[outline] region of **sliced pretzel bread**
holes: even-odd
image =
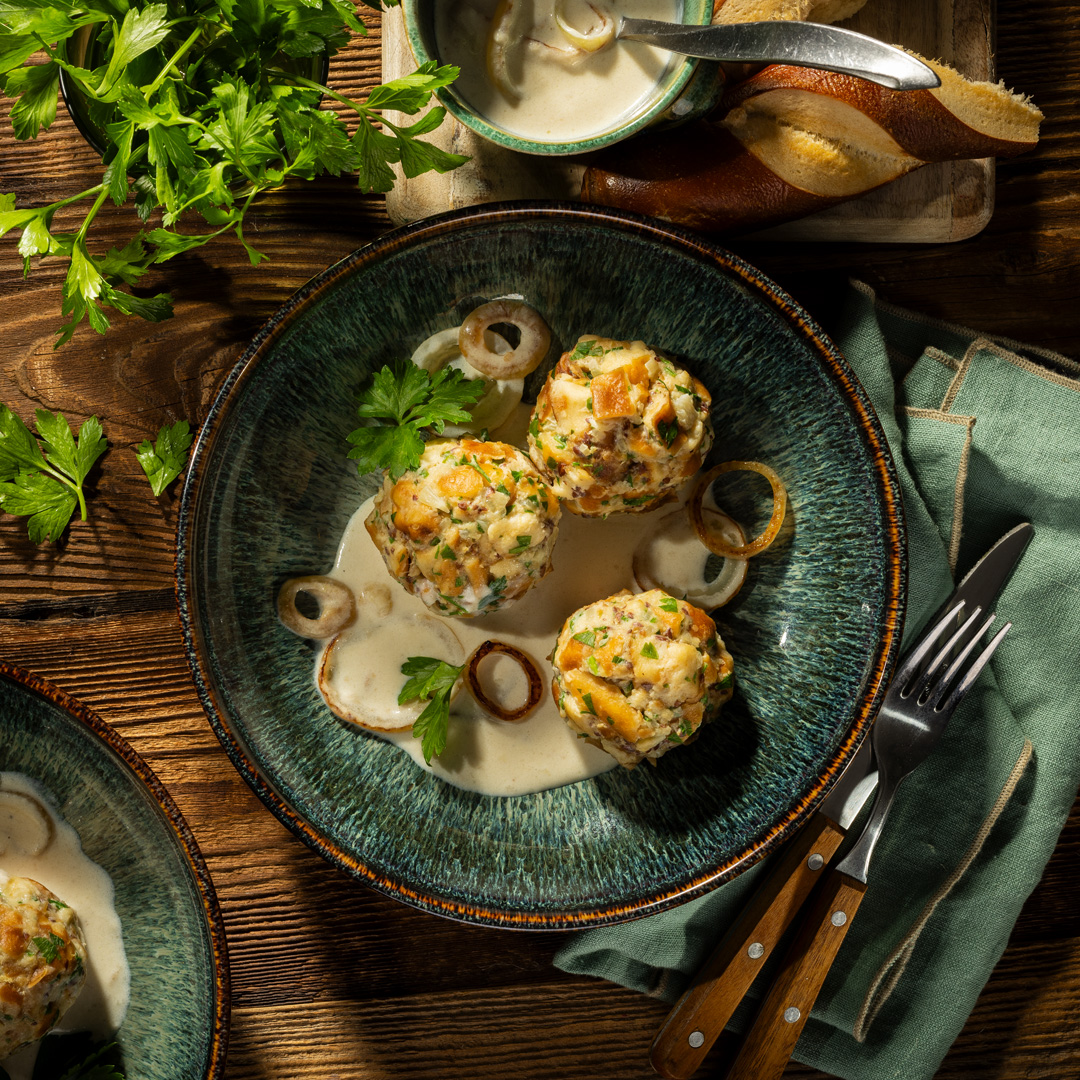
[[[627,208],[712,232],[743,231],[785,221],[862,194],[929,162],[1017,154],[1035,146],[1042,114],[1028,100],[998,84],[968,80],[949,67],[933,62],[943,84],[934,91],[892,91],[850,76],[772,64],[725,94],[720,120],[620,144],[598,156],[583,175],[582,199]]]

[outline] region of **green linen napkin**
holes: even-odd
[[[868,891],[795,1052],[796,1060],[847,1080],[922,1080],[933,1076],[1003,951],[1021,907],[1043,872],[1080,784],[1080,557],[1080,365],[1070,359],[923,318],[879,301],[868,287],[853,283],[837,342],[872,399],[896,460],[908,523],[910,583],[905,639],[908,644],[957,581],[1004,531],[1028,519],[1035,535],[997,604],[998,618],[1014,624],[987,671],[952,719],[938,748],[901,788],[871,866]],[[555,964],[566,971],[599,976],[673,1002],[760,879],[760,865],[718,890],[671,911],[627,924],[579,933],[557,954]],[[731,1024],[741,1031],[751,1012],[747,1001]]]

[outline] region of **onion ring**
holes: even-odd
[[[506,643],[488,639],[475,649],[466,665],[465,682],[472,695],[481,707],[497,719],[508,722],[515,722],[523,719],[536,708],[543,696],[543,680],[533,661],[522,651]],[[511,710],[504,708],[488,696],[481,686],[478,671],[480,663],[491,653],[501,653],[516,661],[525,673],[529,685],[527,699],[523,705]]]
[[[469,314],[462,324],[459,334],[459,348],[465,360],[481,373],[495,379],[506,380],[525,376],[537,368],[547,353],[551,339],[550,330],[540,313],[522,301],[503,298],[482,305]],[[520,333],[520,342],[512,351],[501,355],[490,349],[485,341],[485,330],[497,323],[506,323],[516,326]]]
[[[725,558],[715,579],[709,581],[704,576],[710,553],[701,544],[695,529],[686,514],[678,510],[664,516],[655,532],[645,537],[632,554],[632,571],[636,584],[643,591],[659,588],[671,595],[679,596],[706,611],[726,605],[739,591],[747,578],[748,559]],[[745,535],[738,523],[718,509],[705,507],[703,511],[712,532],[721,534],[734,546],[745,545]],[[684,546],[691,548],[691,559],[699,560],[699,568],[681,577],[672,577],[669,569],[686,560]]]
[[[554,18],[559,29],[568,40],[579,49],[588,52],[595,52],[615,40],[616,28],[615,23],[611,16],[591,3],[587,5],[600,20],[599,26],[583,31],[572,25],[565,15],[565,0],[557,0],[554,9]]]
[[[688,504],[690,519],[701,541],[712,553],[722,557],[747,559],[766,550],[776,538],[785,516],[787,501],[787,492],[777,473],[770,466],[754,461],[728,461],[715,466],[700,478]],[[773,507],[770,519],[764,531],[751,542],[740,545],[733,545],[708,529],[704,520],[702,503],[705,494],[719,475],[731,471],[748,471],[757,473],[769,480],[773,496]]]
[[[338,633],[354,619],[356,606],[354,595],[346,585],[335,579],[324,576],[314,575],[290,579],[283,584],[277,597],[277,610],[280,621],[289,629],[300,636],[313,639],[330,638]],[[313,620],[301,613],[295,604],[300,593],[310,596],[319,604],[319,616]]]

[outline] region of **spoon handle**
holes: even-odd
[[[940,86],[940,79],[928,66],[911,53],[856,32],[832,26],[794,21],[774,21],[698,26],[625,18],[618,25],[617,38],[642,41],[679,54],[727,62],[758,63],[779,63],[815,68],[849,74],[898,90],[925,89]]]
[[[697,1070],[753,981],[787,929],[841,843],[845,832],[820,812],[803,827],[784,851],[737,921],[731,927],[671,1011],[652,1044],[649,1058],[656,1072],[670,1080],[686,1080]]]

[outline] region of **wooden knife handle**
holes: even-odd
[[[825,879],[807,917],[783,961],[783,965],[726,1075],[726,1080],[780,1080],[803,1028],[865,892],[866,884],[833,870]]]
[[[819,812],[805,825],[778,858],[778,862],[671,1011],[652,1044],[649,1058],[656,1072],[670,1080],[687,1080],[699,1067],[760,970],[822,874],[844,837],[843,830]]]

